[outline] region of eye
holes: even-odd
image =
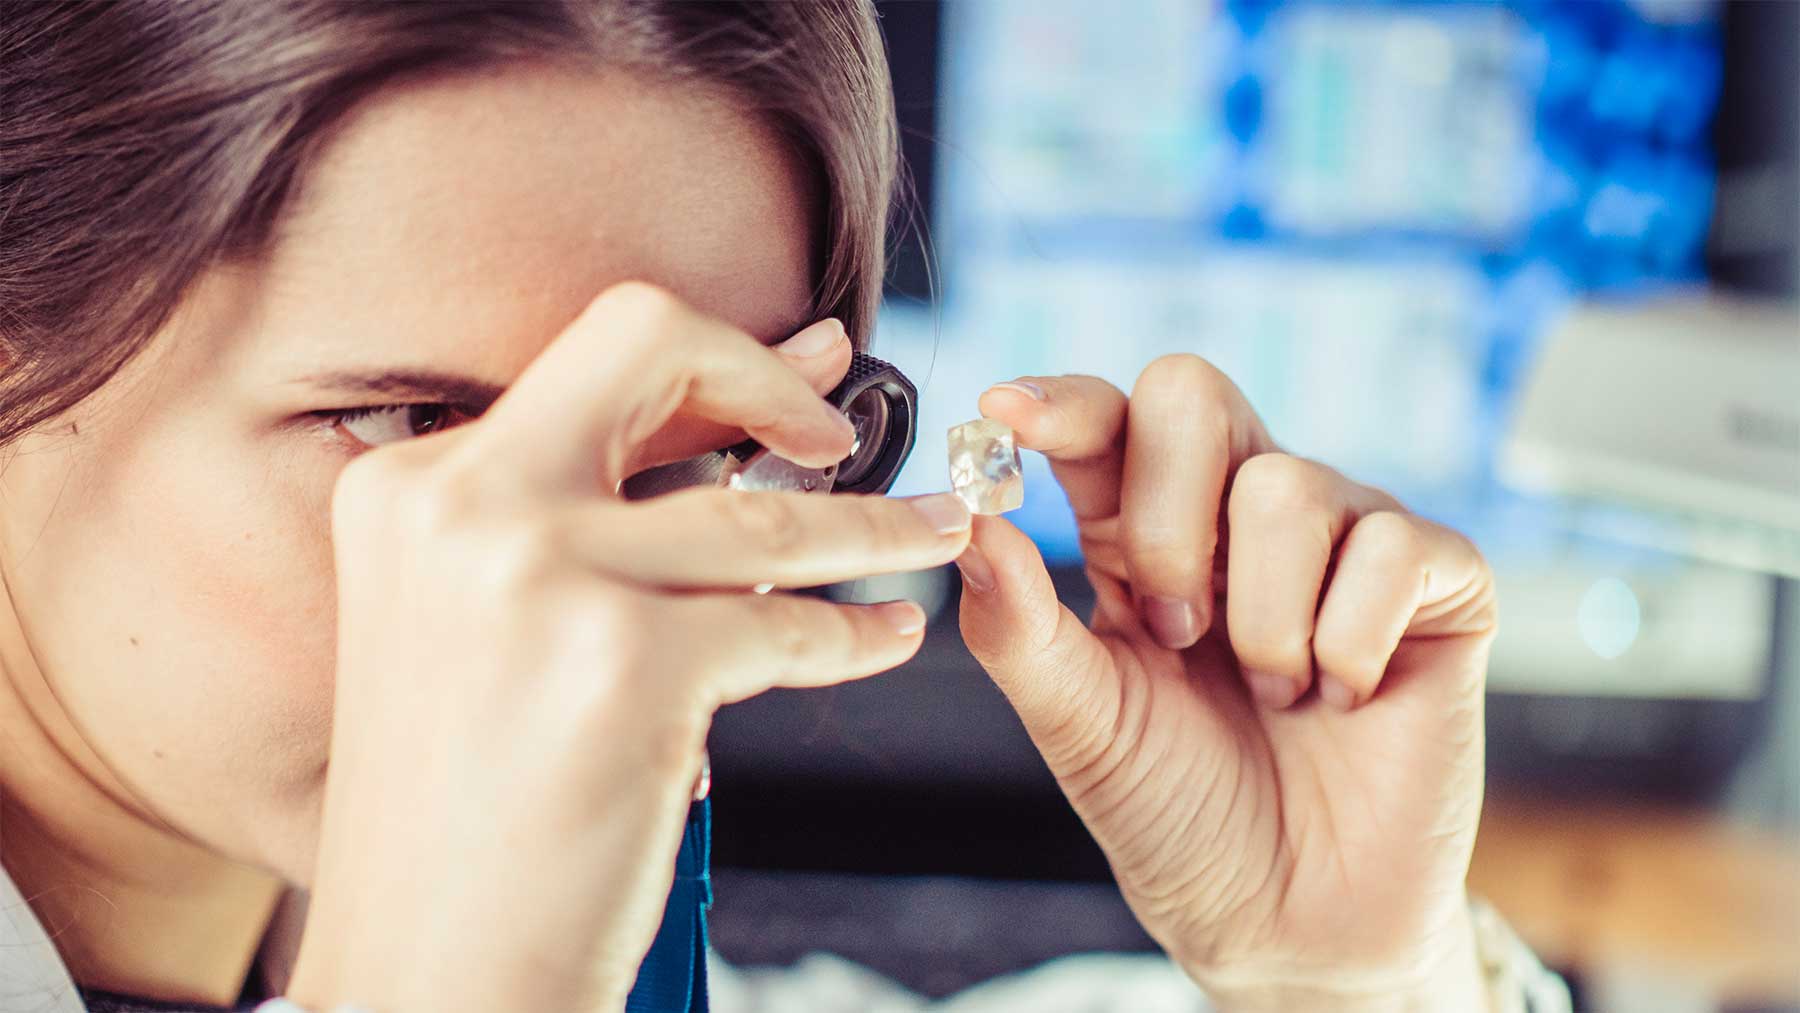
[[[424,435],[451,427],[456,416],[474,417],[473,413],[445,403],[413,403],[325,411],[314,413],[333,427],[342,429],[355,440],[370,447]]]

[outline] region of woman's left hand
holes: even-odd
[[[1034,544],[1004,518],[979,516],[963,568],[961,624],[966,643],[1013,704],[1071,803],[1105,851],[1127,901],[1151,935],[1226,1009],[1483,1009],[1463,886],[1483,796],[1483,679],[1497,615],[1490,570],[1469,540],[1321,464],[1282,453],[1236,387],[1203,358],[1176,354],[1150,364],[1129,396],[1093,376],[1032,377],[985,392],[981,412],[1014,428],[1020,447],[1044,452],[1072,505],[1097,606],[1088,626],[1059,602]]]

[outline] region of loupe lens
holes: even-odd
[[[893,483],[916,440],[916,389],[896,367],[876,357],[857,353],[843,381],[826,397],[850,419],[857,435],[850,455],[838,466],[833,492],[884,493]]]
[[[836,481],[841,485],[853,485],[862,481],[880,460],[881,452],[888,438],[891,413],[887,396],[882,390],[871,388],[855,396],[845,413],[855,428],[855,441],[851,453],[839,467]]]

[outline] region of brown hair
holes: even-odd
[[[820,227],[813,315],[839,317],[860,346],[866,345],[882,283],[887,222],[897,171],[897,129],[884,51],[869,0],[661,2],[641,0],[448,0],[391,4],[350,0],[142,0],[130,3],[9,3],[0,24],[0,303],[0,448],[87,398],[148,344],[194,278],[214,261],[256,254],[327,130],[357,99],[400,75],[548,56],[587,59],[669,80],[689,80],[719,87],[783,133],[816,181]]]

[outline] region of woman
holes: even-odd
[[[351,1001],[373,1011],[620,1009],[659,930],[712,711],[765,689],[858,679],[898,665],[919,647],[924,617],[914,604],[842,605],[751,587],[794,587],[957,562],[963,576],[962,629],[1106,853],[1136,916],[1221,1009],[1484,1009],[1519,997],[1489,983],[1463,882],[1482,798],[1482,678],[1496,614],[1490,572],[1468,541],[1320,464],[1284,455],[1228,380],[1192,355],[1150,363],[1129,395],[1089,376],[1031,377],[995,386],[979,406],[1049,458],[1076,511],[1100,606],[1088,625],[1060,605],[1030,540],[944,495],[904,500],[691,490],[627,504],[617,483],[637,470],[751,437],[805,465],[843,458],[852,434],[823,400],[871,332],[896,155],[892,102],[878,32],[867,3],[650,5],[612,0],[417,4],[200,0],[179,4],[10,5],[0,32],[0,364],[4,869],[89,1001],[222,1005],[265,993],[320,1011]]]

